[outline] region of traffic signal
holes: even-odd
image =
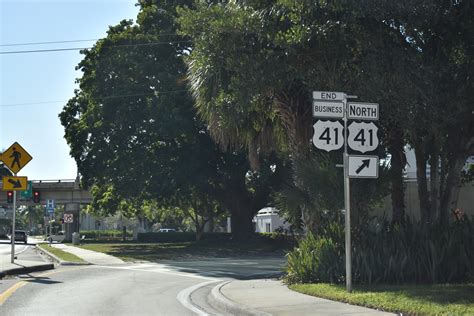
[[[33,199],[34,203],[40,203],[40,192],[38,191],[33,191]]]
[[[13,203],[13,195],[14,197],[13,191],[7,191],[7,203]]]

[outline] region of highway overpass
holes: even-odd
[[[68,223],[63,225],[66,232],[66,240],[71,241],[72,237],[72,232],[79,232],[80,204],[89,204],[92,199],[89,191],[81,188],[78,180],[32,180],[32,191],[39,191],[40,195],[40,203],[34,203],[32,198],[25,200],[21,200],[21,195],[17,190],[17,207],[23,205],[46,205],[46,200],[54,200],[55,205],[64,205],[64,214],[69,214],[73,219],[72,223]],[[10,217],[8,213],[12,213],[12,203],[7,203],[7,192],[3,190],[3,183],[1,183],[2,192],[0,195],[0,203],[1,217]]]
[[[19,192],[17,195],[17,205],[45,205],[47,200],[55,200],[55,203],[59,205],[74,204],[89,204],[92,199],[89,191],[81,188],[78,181],[66,179],[68,180],[33,180],[33,191],[40,191],[40,203],[33,203],[32,199],[28,200],[21,200]],[[0,195],[0,205],[9,205],[7,202],[7,194],[5,190]],[[3,182],[1,185],[3,189]]]

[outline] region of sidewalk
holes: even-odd
[[[60,243],[52,243],[52,247],[71,253],[91,264],[98,265],[106,265],[121,264],[126,263],[119,258],[102,253],[88,250],[77,247],[67,245]]]
[[[11,263],[11,256],[0,256],[0,279],[6,275],[24,274],[37,271],[42,271],[47,270],[54,269],[54,264],[46,260],[41,256],[31,247],[24,251],[16,254],[17,259],[14,260],[14,263]]]
[[[394,315],[394,314],[367,308],[315,297],[298,293],[291,290],[278,280],[254,280],[242,281],[234,280],[221,283],[215,287],[212,292],[213,299],[217,301],[218,305],[230,314],[245,315],[354,315]]]

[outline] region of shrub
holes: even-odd
[[[196,241],[196,233],[192,232],[165,232],[167,233],[161,232],[150,232],[146,233],[138,233],[138,241],[141,242],[187,242]],[[228,233],[204,233],[201,240],[230,240],[232,234]]]
[[[289,249],[295,247],[296,243],[296,238],[295,236],[282,233],[270,232],[272,233],[259,233],[256,235],[265,242],[277,245],[283,248]]]
[[[102,239],[121,239],[123,234],[122,230],[87,230],[83,231],[80,231],[80,235],[84,235],[86,239],[95,239],[93,240]],[[126,231],[126,237],[132,237],[132,232],[130,231]]]
[[[334,283],[340,281],[341,275],[344,275],[343,264],[343,248],[340,244],[329,237],[320,237],[316,238],[313,234],[309,234],[306,238],[302,239],[298,244],[297,248],[287,254],[287,265],[286,270],[287,274],[285,280],[289,283],[304,283],[327,282]]]
[[[382,230],[375,232],[366,229],[354,240],[353,251],[353,278],[356,283],[436,283],[465,282],[472,278],[474,266],[474,237],[472,225],[468,220],[464,222],[457,222],[446,228],[434,226],[424,226],[408,222],[402,226],[393,227],[387,224],[382,225]]]
[[[375,227],[367,226],[353,231],[352,259],[353,282],[361,284],[382,283],[435,283],[468,282],[473,280],[474,272],[474,231],[472,223],[466,219],[462,222],[457,222],[446,228],[433,226],[424,226],[408,222],[402,226],[392,226],[387,223],[380,223]],[[345,282],[344,251],[344,236],[342,226],[334,224],[322,230],[319,237],[309,235],[300,241],[297,248],[287,254],[288,259],[286,281],[292,283],[328,282],[341,283]]]

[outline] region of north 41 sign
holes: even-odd
[[[327,151],[337,150],[341,148],[344,144],[343,131],[343,127],[341,123],[337,121],[326,121],[318,120],[313,126],[314,131],[313,138],[313,143],[316,148],[321,149]]]
[[[363,153],[374,150],[378,147],[379,141],[377,134],[378,128],[374,123],[354,122],[348,126],[349,135],[348,133],[348,144],[351,149]]]

